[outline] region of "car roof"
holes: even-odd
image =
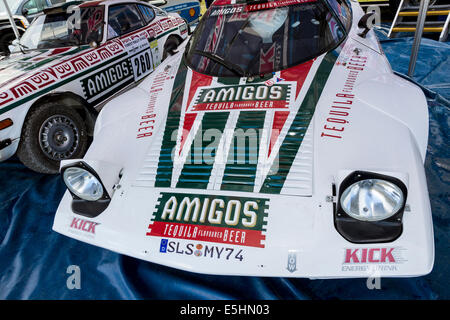
[[[60,10],[62,9],[64,10],[69,7],[73,5],[81,7],[87,7],[101,5],[111,5],[123,3],[142,3],[142,1],[136,0],[88,0],[90,1],[82,0],[75,0],[73,1],[68,1],[64,3],[58,4],[51,7],[43,10],[45,14],[51,13],[56,10]]]
[[[92,0],[88,1],[83,1],[83,4],[79,6],[93,6],[101,4],[110,5],[124,3],[142,3],[142,1],[138,0]]]

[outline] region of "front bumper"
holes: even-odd
[[[15,139],[6,138],[6,139],[0,141],[0,162],[6,160],[14,155],[17,150],[19,142],[19,138]]]
[[[53,230],[73,238],[123,254],[148,261],[188,271],[207,274],[282,277],[326,278],[409,277],[425,275],[431,272],[434,260],[434,247],[430,208],[425,184],[425,192],[419,188],[412,189],[411,210],[404,216],[404,230],[399,238],[390,243],[354,244],[344,239],[336,230],[333,224],[333,203],[326,201],[325,197],[300,197],[246,193],[238,193],[242,199],[262,198],[267,206],[263,226],[256,232],[240,233],[233,228],[222,229],[225,212],[218,228],[203,229],[182,220],[156,224],[158,208],[164,205],[162,194],[189,194],[200,197],[211,196],[211,192],[182,189],[172,190],[125,186],[115,193],[109,207],[98,217],[91,219],[74,214],[71,209],[72,196],[66,192],[56,214]],[[236,193],[216,191],[212,197],[236,197]]]

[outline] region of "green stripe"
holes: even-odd
[[[266,111],[241,111],[236,126],[232,143],[230,147],[227,162],[222,181],[221,190],[242,191],[253,192],[255,182],[260,143],[260,129],[263,129],[266,113]]]
[[[337,58],[337,54],[334,50],[326,54],[319,67],[292,124],[280,148],[278,155],[278,172],[273,164],[271,170],[272,173],[267,176],[260,191],[262,193],[279,194],[284,184],[293,162],[297,154],[305,135],[316,108],[317,103],[321,95],[328,78]]]
[[[39,97],[55,89],[81,77],[93,71],[102,67],[127,55],[127,51],[118,56],[104,62],[99,65],[96,65],[89,69],[85,71],[80,73],[76,73],[76,75],[68,78],[33,94],[21,100],[15,102],[10,105],[4,107],[0,109],[0,115],[7,112],[16,107],[29,101]],[[178,26],[167,31],[156,37],[157,40],[169,33],[173,32]],[[85,48],[81,48],[81,52]]]
[[[240,83],[240,79],[242,78],[236,77],[218,77],[217,80],[218,83],[226,85],[238,85]]]
[[[172,133],[179,129],[180,118],[181,114],[183,95],[187,72],[187,66],[181,61],[174,83],[166,123],[159,159],[155,184],[155,187],[170,187],[173,169],[174,163],[173,165],[172,153],[176,145],[176,139],[172,139]]]
[[[101,64],[80,73],[76,73],[76,75],[68,78],[55,84],[48,87],[23,99],[1,109],[0,114],[2,114],[22,104],[34,99],[51,91],[83,76],[90,73],[95,69],[101,68],[115,61],[127,56],[127,52],[120,55],[102,63]]]
[[[44,60],[37,62],[27,62],[25,63],[30,65],[28,66],[24,66],[24,70],[30,71],[38,68],[50,62],[55,60],[55,57],[50,57]],[[89,49],[89,46],[84,46],[82,47],[78,47],[76,50],[70,49],[66,52],[58,54],[57,53],[57,58],[64,57],[64,56],[73,55],[78,53],[84,50]],[[36,55],[35,57],[30,57],[30,59],[32,58],[36,58]],[[68,60],[66,60],[61,61],[64,62]]]
[[[185,164],[180,175],[177,185],[177,188],[185,188],[206,189],[208,185],[217,152],[217,147],[223,134],[223,131],[229,116],[229,112],[211,112],[204,114],[201,126],[196,135],[193,142]],[[211,140],[206,139],[205,132],[211,129],[214,129],[214,133],[220,132],[220,136],[213,136]]]

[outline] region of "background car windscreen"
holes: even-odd
[[[100,43],[103,36],[104,6],[93,7],[81,8],[79,14],[72,12],[68,13],[64,12],[38,16],[21,38],[20,42],[25,49],[42,49],[89,44],[94,41]]]
[[[8,5],[11,12],[11,14],[16,14],[18,6],[20,5],[20,2],[17,0],[8,0],[6,1]],[[3,2],[3,0],[0,0],[0,13],[2,14],[6,14],[6,10],[5,6]]]
[[[281,70],[296,65],[313,58],[335,47],[344,37],[345,33],[324,2],[311,1],[309,2],[263,10],[254,10],[255,5],[241,5],[217,7],[210,10],[202,20],[194,33],[187,58],[190,66],[198,72],[216,76],[236,76],[236,72],[232,71],[223,64],[206,57],[204,53],[213,54],[223,59],[229,65],[233,65],[245,71],[245,75],[259,75]]]

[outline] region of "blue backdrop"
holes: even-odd
[[[0,164],[0,299],[248,299],[450,299],[450,293],[450,240],[449,190],[450,170],[449,110],[450,90],[450,44],[423,39],[414,79],[423,86],[428,96],[430,115],[430,131],[428,152],[425,165],[433,215],[436,251],[435,265],[431,274],[417,278],[382,278],[380,290],[368,290],[365,279],[319,280],[274,278],[210,276],[185,272],[124,256],[71,239],[51,231],[54,214],[65,190],[64,184],[59,176],[50,176],[34,173],[24,167],[15,158]],[[412,38],[381,41],[394,70],[407,74]],[[78,265],[81,270],[81,289],[70,290],[66,287],[67,269],[71,265]]]

